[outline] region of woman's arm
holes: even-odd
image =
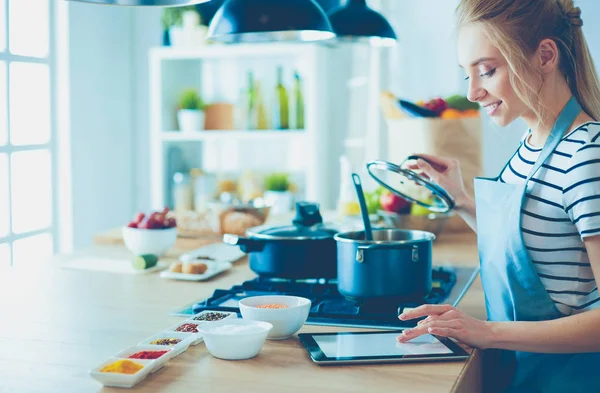
[[[550,321],[536,322],[523,322],[495,323],[492,328],[494,347],[533,352],[600,352],[600,308],[578,314]],[[596,282],[600,281],[600,235],[584,239],[585,245]]]
[[[428,333],[454,338],[471,346],[481,348],[496,348],[531,352],[560,353],[600,352],[600,309],[595,309],[578,314],[549,321],[531,322],[492,322],[479,320],[465,314],[448,305],[424,305],[400,315],[400,320],[406,320],[428,316],[425,320],[419,322],[418,326],[399,336],[398,340],[404,342],[423,334]],[[584,239],[593,272],[597,283],[600,277],[600,235]]]
[[[476,233],[476,212],[475,203],[474,199],[465,194],[463,198],[455,201],[456,205],[455,209],[461,217],[469,226]]]

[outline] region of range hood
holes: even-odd
[[[69,1],[106,5],[125,6],[158,6],[165,7],[178,6],[182,6],[205,3],[211,0],[66,0]]]

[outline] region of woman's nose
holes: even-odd
[[[472,102],[479,102],[485,97],[486,93],[485,89],[484,89],[475,82],[471,80],[469,84],[469,87],[467,95],[468,100]]]

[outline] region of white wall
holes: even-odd
[[[134,173],[132,164],[134,151],[133,78],[136,72],[133,66],[133,55],[131,9],[127,8],[102,6],[69,2],[69,31],[70,109],[73,209],[74,247],[90,245],[93,235],[100,231],[120,225],[130,216],[133,208]]]

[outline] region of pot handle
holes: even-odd
[[[396,245],[372,244],[370,245],[364,245],[358,246],[355,259],[359,263],[364,263],[366,258],[366,254],[367,250],[378,249],[390,249],[407,248],[411,248],[411,258],[412,262],[419,262],[419,249],[417,245],[414,245],[406,247],[400,247]]]
[[[246,253],[257,252],[262,251],[266,242],[231,234],[224,234],[223,238],[223,242],[230,245],[239,246],[241,251]]]

